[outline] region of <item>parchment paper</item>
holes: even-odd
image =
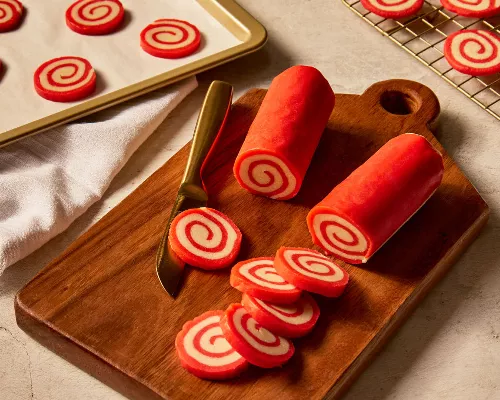
[[[33,74],[38,66],[49,59],[62,56],[79,56],[88,59],[98,74],[97,90],[91,99],[106,94],[208,56],[241,43],[194,0],[121,0],[127,12],[122,29],[112,34],[103,36],[84,36],[71,31],[65,24],[65,12],[74,0],[23,0],[26,14],[23,23],[17,30],[0,34],[0,58],[5,70],[0,76],[0,132],[6,131],[71,107],[78,103],[57,103],[46,100],[37,95],[33,87]],[[200,49],[193,55],[175,60],[162,59],[151,56],[141,49],[139,35],[142,29],[150,23],[159,18],[173,18],[185,20],[197,26],[203,37]]]

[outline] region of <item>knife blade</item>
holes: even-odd
[[[218,135],[223,127],[230,109],[232,100],[233,88],[230,84],[220,81],[213,81],[208,90],[199,115],[192,140],[190,152],[182,181],[165,230],[159,245],[156,261],[156,267],[157,275],[164,289],[175,299],[184,270],[184,264],[171,248],[168,240],[168,236],[171,223],[176,215],[188,209],[202,207],[207,205],[208,195],[205,191],[201,175],[203,166]]]

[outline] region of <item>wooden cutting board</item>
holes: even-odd
[[[228,121],[207,168],[206,182],[209,189],[210,205],[229,215],[244,233],[244,241],[239,259],[260,256],[272,256],[280,245],[312,247],[305,220],[307,212],[337,184],[391,138],[403,132],[414,132],[425,136],[444,154],[445,174],[439,190],[428,202],[367,264],[359,267],[346,266],[352,278],[345,293],[339,300],[316,297],[321,308],[321,317],[312,334],[295,342],[297,350],[291,361],[282,368],[266,370],[253,367],[238,379],[225,382],[202,381],[181,369],[175,353],[174,338],[185,322],[210,309],[223,309],[242,298],[229,284],[229,270],[206,272],[188,268],[180,295],[175,301],[162,289],[155,272],[155,253],[179,185],[189,148],[188,144],[121,203],[72,244],[65,252],[46,267],[18,293],[15,306],[18,325],[41,343],[117,390],[133,399],[308,399],[337,398],[353,381],[424,296],[474,239],[488,218],[488,208],[474,188],[430,132],[428,125],[434,122],[439,112],[438,100],[430,89],[411,81],[393,80],[375,84],[362,95],[338,94],[336,105],[299,195],[287,203],[251,195],[239,187],[232,174],[233,161],[265,94],[265,90],[251,90],[234,104]]]

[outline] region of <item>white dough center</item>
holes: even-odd
[[[484,69],[496,66],[500,64],[500,39],[493,34],[485,31],[480,33],[476,32],[464,31],[452,39],[451,48],[452,55],[455,60],[461,64],[470,67],[480,69]],[[497,53],[496,56],[489,61],[485,61],[494,54],[496,48]],[[463,53],[460,49],[464,41]],[[473,60],[470,60],[463,56],[466,55]]]
[[[267,154],[257,154],[244,158],[240,165],[239,172],[240,179],[244,182],[247,187],[260,193],[266,194],[274,192],[280,188],[283,190],[270,197],[274,199],[282,198],[292,194],[296,187],[296,179],[286,164],[279,158],[275,156]],[[258,164],[250,171],[250,166],[254,163]],[[268,161],[277,165],[271,165],[265,161]],[[282,175],[286,176],[284,181]],[[275,178],[273,183],[271,177]],[[250,178],[252,177],[255,182]]]
[[[276,305],[270,306],[261,300],[255,298],[256,303],[258,304],[267,311],[279,319],[289,324],[296,325],[302,325],[312,320],[313,314],[313,309],[312,305],[308,302],[303,302],[304,306],[303,312],[301,314],[294,316],[290,315],[297,312],[297,307],[293,305]]]
[[[194,359],[202,364],[213,367],[217,367],[231,364],[239,360],[241,357],[231,346],[223,336],[222,330],[219,325],[220,320],[220,316],[212,316],[202,321],[191,328],[185,336],[183,342],[184,348],[187,354]],[[207,356],[199,351],[194,344],[194,339],[199,332],[210,325],[215,325],[207,330],[201,335],[199,346],[209,353],[214,354],[214,357]],[[231,353],[220,358],[216,355],[225,353],[233,349]]]
[[[354,260],[361,260],[365,257],[361,254],[350,254],[341,250],[345,250],[349,252],[362,253],[366,252],[368,245],[367,241],[363,234],[351,223],[338,215],[330,214],[323,214],[319,213],[314,216],[313,223],[313,229],[316,236],[319,240],[323,247],[332,253]],[[332,222],[328,224],[325,230],[326,236],[321,229],[321,225],[326,222]],[[355,244],[348,244],[350,243],[357,243]]]
[[[40,73],[40,77],[39,77],[41,85],[44,89],[56,92],[65,92],[77,89],[82,87],[89,83],[93,77],[95,73],[93,69],[88,70],[85,76],[86,69],[85,71],[86,64],[81,60],[73,58],[67,58],[48,64]],[[61,86],[54,85],[49,82],[49,73],[53,81]]]
[[[283,256],[288,265],[297,272],[303,275],[314,279],[332,283],[340,281],[344,278],[344,272],[333,262],[325,257],[319,256],[316,254],[306,250],[300,250],[288,249],[283,252]],[[296,258],[297,254],[301,257]],[[294,258],[298,259],[296,262]]]
[[[237,233],[234,229],[225,219],[213,212],[207,209],[203,209],[201,213],[192,213],[182,218],[177,224],[175,233],[181,245],[187,250],[193,254],[200,257],[211,260],[221,259],[226,257],[233,251],[237,237]],[[187,234],[187,225],[193,223],[191,230],[191,236],[195,243],[206,248],[206,250],[194,246]],[[218,251],[213,251],[209,250],[220,246],[223,239],[223,228],[227,234],[227,239],[222,249]],[[214,218],[218,223],[215,222],[203,215],[204,212]],[[213,236],[209,239],[210,232]]]
[[[84,26],[94,26],[103,25],[112,21],[119,15],[121,8],[117,3],[105,0],[100,1],[90,0],[83,0],[74,6],[71,12],[72,19],[77,23]],[[80,17],[80,11],[83,16],[84,18]]]
[[[289,351],[290,347],[289,342],[281,337],[275,335],[268,330],[262,327],[258,328],[257,325],[258,325],[257,321],[250,317],[247,321],[248,325],[244,327],[242,324],[242,317],[249,313],[243,308],[239,308],[233,315],[233,321],[236,329],[241,336],[254,348],[262,353],[274,356],[284,355]],[[278,346],[266,346],[256,341],[252,335],[259,338],[262,341],[266,343],[273,344],[277,339],[279,342]]]
[[[4,15],[0,18],[0,23],[4,23],[10,21],[14,16],[14,10],[15,10],[20,14],[22,13],[22,9],[17,2],[16,2],[12,0],[0,0],[0,15]]]
[[[171,50],[185,47],[191,44],[196,39],[196,31],[191,26],[179,21],[157,21],[151,25],[158,25],[158,27],[149,29],[145,35],[145,41],[152,47],[163,50]],[[183,38],[186,33],[188,37]]]
[[[273,265],[273,260],[259,260],[243,264],[238,270],[241,275],[250,281],[260,286],[272,289],[285,291],[296,290],[295,286],[289,283],[283,284],[286,282],[284,278],[279,275]],[[254,274],[251,273],[252,270],[256,270]]]
[[[477,1],[473,0],[468,1],[466,0],[448,0],[450,4],[460,8],[472,11],[480,12],[489,9],[492,5],[493,8],[500,7],[500,0],[483,0],[478,3]]]
[[[406,1],[398,0],[368,0],[368,2],[372,4],[372,6],[380,10],[388,11],[393,12],[402,11],[408,9],[412,7],[416,4],[418,0],[410,0]]]

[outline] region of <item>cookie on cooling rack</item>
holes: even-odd
[[[386,18],[396,19],[410,16],[417,13],[422,8],[424,1],[422,0],[361,0],[362,5],[369,11],[379,16]]]
[[[500,14],[500,0],[477,0],[473,1],[467,0],[440,0],[444,8],[461,16],[467,17],[478,18],[486,18],[495,16]]]
[[[493,32],[482,30],[461,30],[450,35],[446,40],[444,46],[444,55],[451,66],[456,70],[465,74],[476,76],[480,76],[494,74],[500,72],[500,37]]]

